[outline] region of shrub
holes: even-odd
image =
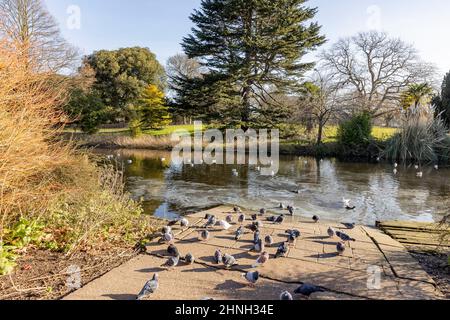
[[[362,113],[352,117],[351,119],[343,123],[339,126],[337,135],[338,143],[342,146],[346,148],[356,148],[365,147],[369,145],[372,139],[372,127],[371,116],[366,113]]]
[[[421,163],[436,163],[440,161],[447,161],[450,154],[450,140],[447,134],[447,129],[443,121],[440,116],[436,116],[433,108],[429,106],[420,106],[410,109],[403,114],[401,130],[390,139],[388,141],[385,150],[383,154],[385,158],[392,160],[405,162],[412,161],[417,161]]]

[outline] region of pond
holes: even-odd
[[[145,212],[163,218],[173,219],[182,214],[221,204],[236,204],[243,207],[257,210],[264,208],[277,212],[278,204],[293,205],[296,209],[296,215],[308,217],[318,215],[324,220],[355,222],[372,226],[376,221],[403,220],[428,222],[439,221],[449,211],[450,199],[450,169],[444,168],[436,169],[432,167],[423,168],[423,178],[418,178],[414,167],[399,167],[396,175],[392,164],[347,163],[332,159],[319,160],[314,158],[287,156],[281,157],[279,173],[273,177],[261,176],[254,166],[210,165],[172,165],[170,152],[163,152],[140,150],[97,150],[102,155],[114,155],[114,162],[124,169],[128,190],[134,199],[143,200]],[[350,212],[344,208],[343,198],[351,200],[356,209]],[[232,175],[232,169],[237,169],[239,177]]]

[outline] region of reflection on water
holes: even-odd
[[[280,169],[278,175],[274,177],[261,176],[255,167],[223,165],[173,165],[170,161],[170,153],[147,151],[122,150],[120,151],[98,151],[106,155],[115,155],[115,159],[124,166],[127,179],[127,187],[134,199],[143,199],[146,212],[161,217],[174,218],[181,214],[220,204],[237,204],[243,207],[258,210],[263,207],[269,209],[276,208],[280,203],[294,205],[297,215],[309,217],[315,214],[326,220],[349,221],[372,225],[377,221],[397,219],[402,220],[437,221],[449,210],[450,170],[445,168],[437,171],[432,168],[424,169],[424,175],[422,179],[416,177],[415,168],[399,168],[397,176],[393,174],[393,167],[388,164],[344,163],[331,159],[320,161],[313,158],[284,157],[280,158]],[[357,209],[349,212],[343,208],[342,198],[351,199]],[[234,177],[231,171],[235,168],[239,171],[239,177]]]

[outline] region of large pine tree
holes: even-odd
[[[282,107],[275,97],[288,93],[299,85],[301,77],[315,64],[302,62],[303,56],[325,42],[325,38],[320,33],[320,26],[312,21],[318,9],[306,7],[305,0],[202,0],[201,9],[194,12],[191,18],[195,25],[190,35],[184,39],[182,44],[186,54],[191,58],[197,58],[210,71],[204,77],[204,82],[211,88],[218,88],[219,92],[210,89],[205,92],[215,97],[208,97],[205,101],[213,100],[212,107],[222,119],[241,124],[243,128],[260,123],[262,118],[265,122],[272,117],[280,117]]]

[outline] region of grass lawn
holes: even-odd
[[[375,139],[383,141],[388,139],[394,135],[398,130],[399,129],[394,128],[382,127],[374,126],[373,129],[372,134]],[[324,131],[324,136],[323,143],[336,142],[337,138],[338,126],[327,126]]]

